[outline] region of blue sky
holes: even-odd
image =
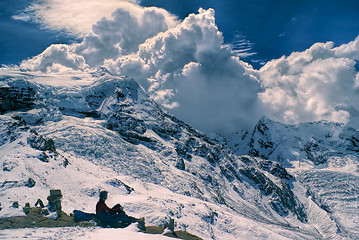
[[[29,1],[25,0],[2,0],[0,4],[0,64],[17,64],[23,60],[36,55],[40,53],[50,45],[56,43],[68,43],[73,41],[73,37],[66,34],[60,31],[53,31],[47,30],[40,25],[40,24],[15,20],[12,16],[17,14],[29,5]]]
[[[303,51],[316,42],[334,41],[337,46],[351,41],[359,34],[359,1],[351,0],[338,1],[334,0],[318,0],[314,1],[282,0],[228,0],[224,1],[206,0],[142,0],[141,5],[146,6],[155,6],[164,8],[183,19],[190,13],[196,13],[199,7],[208,8],[214,8],[216,12],[216,22],[219,28],[223,33],[225,42],[235,44],[240,39],[242,44],[240,48],[253,48],[248,52],[255,53],[246,60],[256,67],[260,67],[256,60],[266,61],[286,55],[294,51]],[[72,35],[68,35],[63,31],[51,31],[37,23],[20,21],[12,18],[27,6],[30,2],[26,0],[2,0],[0,4],[0,64],[17,64],[22,60],[41,53],[45,48],[54,43],[68,43],[78,40]]]
[[[226,42],[231,43],[236,41],[236,36],[239,34],[251,43],[252,52],[258,53],[250,58],[265,61],[287,55],[294,51],[302,51],[308,48],[316,42],[322,42],[333,41],[338,45],[352,41],[359,33],[359,1],[353,0],[280,0],[227,0],[223,1],[209,0],[182,0],[171,1],[165,0],[142,0],[142,4],[149,6],[153,5],[165,8],[182,17],[186,16],[190,12],[196,11],[200,7],[208,8],[209,7],[214,8],[216,12],[216,22],[221,32],[222,30]]]

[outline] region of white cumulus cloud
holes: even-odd
[[[47,48],[45,51],[31,59],[22,62],[20,66],[23,69],[34,71],[51,72],[59,72],[63,70],[66,71],[69,69],[78,70],[83,70],[89,67],[88,66],[85,61],[85,60],[82,56],[78,55],[73,52],[73,47],[63,44],[54,44]]]
[[[168,29],[178,24],[174,17],[164,10],[157,8],[140,8],[139,6],[136,12],[127,9],[117,9],[112,15],[111,19],[102,19],[94,25],[90,34],[86,35],[83,42],[75,45],[75,52],[80,55],[82,55],[90,66],[95,67],[102,65],[105,59],[115,59],[120,56],[127,55],[134,52],[137,52],[139,45],[147,39],[156,35],[160,32],[166,31]]]
[[[358,125],[357,119],[359,108],[359,90],[357,80],[358,73],[355,67],[356,62],[359,58],[359,37],[352,42],[335,48],[333,42],[323,43],[317,43],[307,50],[303,52],[294,52],[289,56],[268,62],[265,66],[260,69],[260,75],[264,91],[258,94],[261,100],[267,110],[266,114],[272,118],[287,123],[291,123],[322,120],[349,123],[353,125]]]

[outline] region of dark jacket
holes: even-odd
[[[104,212],[110,214],[115,214],[119,212],[122,208],[120,207],[116,207],[116,206],[113,208],[112,209],[107,206],[105,202],[105,200],[100,199],[96,205],[96,215],[99,215]]]

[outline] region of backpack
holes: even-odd
[[[74,220],[75,222],[86,221],[92,220],[95,215],[96,214],[90,213],[86,213],[82,211],[78,210],[75,210],[73,211],[74,215]]]

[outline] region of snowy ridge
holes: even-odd
[[[306,189],[306,197],[311,203],[309,209],[309,216],[314,216],[311,211],[323,210],[336,226],[339,235],[354,239],[359,238],[358,226],[359,213],[358,209],[359,193],[358,189],[359,175],[359,131],[343,124],[324,121],[291,125],[282,124],[263,117],[257,124],[252,132],[238,132],[231,137],[228,141],[230,147],[237,155],[247,154],[267,159],[272,162],[282,164]],[[323,212],[312,220],[320,228],[326,228],[321,221],[320,218],[324,219]],[[335,232],[333,228],[330,232]]]
[[[1,141],[0,145],[2,172],[0,179],[0,201],[4,207],[0,216],[8,216],[12,201],[33,203],[39,198],[45,199],[50,188],[60,188],[63,192],[63,209],[69,213],[76,209],[93,212],[100,190],[105,189],[110,192],[109,205],[121,202],[128,213],[136,217],[145,216],[147,224],[161,225],[170,217],[175,219],[178,228],[189,231],[205,239],[318,239],[338,236],[331,219],[320,222],[331,229],[317,231],[317,227],[310,224],[313,219],[310,215],[316,205],[303,195],[304,188],[278,163],[250,156],[239,157],[233,154],[226,145],[221,145],[190,126],[165,112],[149,98],[139,85],[132,78],[113,76],[103,68],[94,73],[66,73],[52,76],[7,70],[2,72],[1,83],[11,92],[26,88],[33,91],[0,100],[9,102],[0,118]],[[15,103],[22,98],[22,104]]]
[[[252,155],[267,158],[275,159],[286,166],[292,166],[295,161],[303,161],[307,164],[312,165],[318,165],[326,163],[333,157],[346,155],[357,156],[359,151],[359,131],[344,124],[324,121],[300,124],[296,125],[287,125],[276,122],[264,117],[255,125],[255,129],[252,133],[244,132],[234,134],[230,140],[230,144],[237,154],[248,154],[249,151]],[[239,135],[241,133],[242,143],[238,142]]]

